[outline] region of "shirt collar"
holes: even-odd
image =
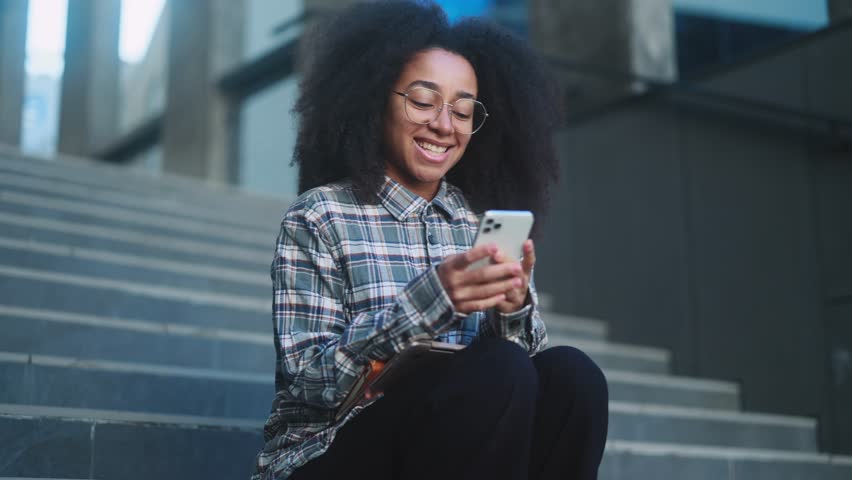
[[[410,191],[398,182],[386,176],[384,184],[380,187],[378,195],[381,203],[394,217],[398,221],[402,221],[408,217],[413,213],[418,212],[431,203],[418,195]],[[438,192],[431,204],[446,214],[449,218],[453,218],[456,214],[457,208],[453,208],[454,203],[449,196],[449,191],[447,181],[442,179]]]

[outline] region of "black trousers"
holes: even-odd
[[[557,347],[546,350],[531,358],[518,346],[503,339],[481,339],[453,356],[448,367],[428,372],[396,387],[342,428],[326,453],[297,470],[291,478],[298,480],[342,478],[401,479],[566,479],[589,480],[596,478],[606,439],[608,420],[608,392],[604,375],[594,362],[581,351],[570,347]]]

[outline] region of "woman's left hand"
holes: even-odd
[[[523,243],[523,257],[521,261],[521,271],[519,276],[522,280],[520,286],[506,292],[506,300],[497,304],[496,309],[503,313],[512,313],[521,309],[525,306],[528,293],[530,278],[535,262],[535,253],[533,241],[530,238]],[[517,262],[517,260],[507,257],[504,252],[500,251],[494,256],[495,263]]]

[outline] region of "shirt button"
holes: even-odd
[[[429,243],[433,245],[437,245],[438,243],[438,241],[434,233],[430,232],[428,234],[428,239]]]

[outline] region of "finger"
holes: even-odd
[[[501,293],[509,294],[522,286],[522,279],[515,277],[503,281],[480,285],[464,287],[456,290],[450,294],[450,298],[454,304],[465,302],[481,300],[490,298]]]
[[[497,251],[492,255],[492,258],[495,263],[504,263],[512,260],[498,247]]]
[[[486,299],[467,302],[463,302],[456,306],[456,310],[461,313],[470,313],[491,308],[504,301],[506,297],[505,294],[501,293],[490,298]]]
[[[512,277],[518,277],[523,274],[523,270],[521,266],[518,262],[506,262],[498,264],[488,265],[462,274],[459,279],[459,285],[478,285],[490,283]]]
[[[450,266],[458,270],[463,270],[475,262],[493,255],[498,249],[495,243],[490,243],[477,246],[461,254],[454,255],[449,258]]]
[[[528,278],[531,275],[536,259],[534,244],[532,239],[528,239],[523,246],[523,252],[522,267],[525,274]]]

